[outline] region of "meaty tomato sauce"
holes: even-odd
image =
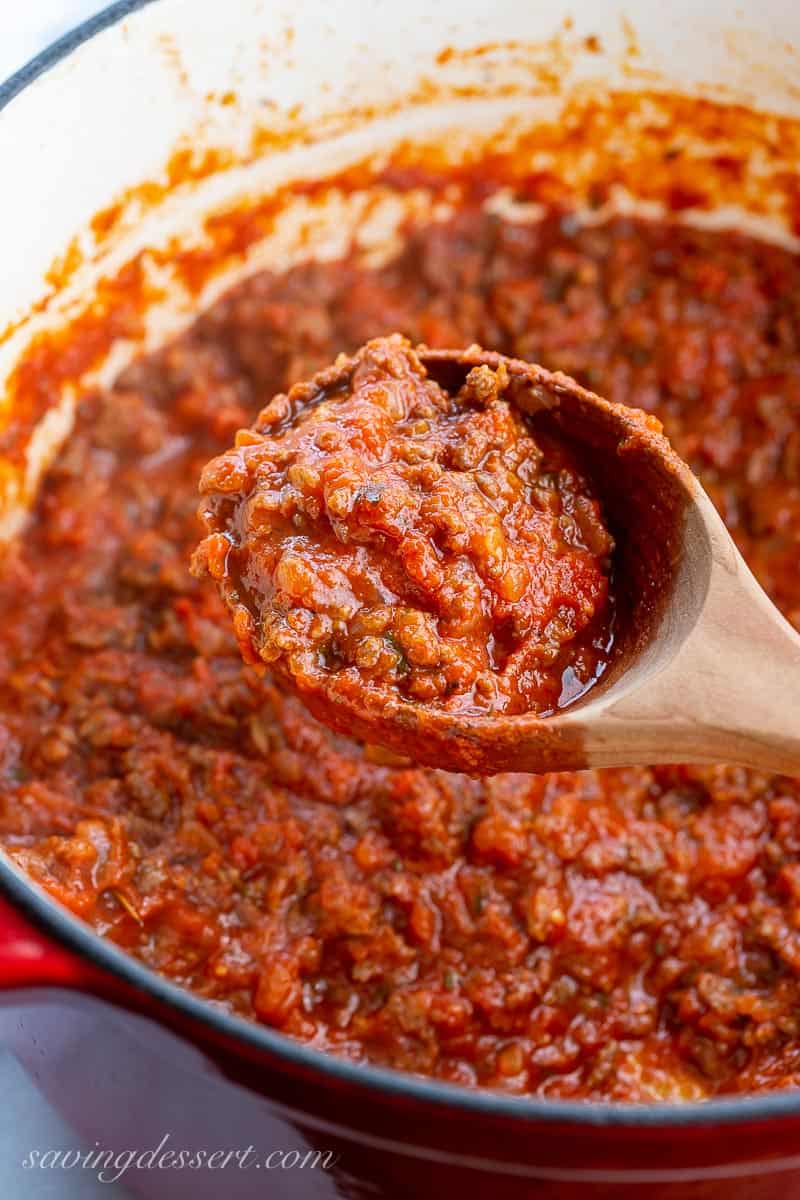
[[[585,690],[602,671],[609,642],[608,572],[612,543],[592,494],[564,444],[534,439],[514,401],[506,364],[474,366],[454,396],[433,379],[408,341],[397,336],[372,340],[357,353],[269,401],[252,429],[240,431],[234,447],[208,465],[201,476],[202,516],[209,533],[198,548],[193,568],[219,582],[247,662],[264,662],[307,694],[399,696],[407,702],[471,713],[553,711]]]
[[[800,267],[792,253],[738,236],[621,219],[585,228],[571,215],[552,212],[539,224],[514,223],[469,207],[446,223],[410,230],[405,252],[381,269],[363,269],[354,259],[252,277],[201,317],[186,337],[127,370],[112,390],[83,398],[74,435],[51,469],[28,531],[4,564],[0,589],[0,838],[17,862],[64,904],[151,967],[210,1000],[338,1054],[474,1085],[565,1097],[676,1099],[800,1084],[800,781],[732,769],[676,767],[476,780],[386,764],[318,725],[266,675],[242,664],[227,612],[213,587],[189,574],[200,470],[272,396],[370,337],[398,328],[414,341],[459,346],[475,341],[573,374],[602,394],[658,412],[677,449],[696,468],[762,583],[800,628]]]

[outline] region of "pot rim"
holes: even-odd
[[[306,1045],[268,1027],[224,1011],[166,979],[96,933],[24,875],[0,849],[0,894],[45,932],[86,961],[117,976],[140,991],[233,1042],[241,1043],[298,1067],[366,1092],[381,1093],[419,1103],[480,1115],[533,1123],[569,1123],[585,1127],[629,1127],[633,1129],[663,1129],[721,1124],[734,1125],[770,1119],[800,1116],[800,1089],[677,1103],[624,1104],[620,1102],[576,1101],[505,1095],[485,1089],[472,1089],[369,1064],[356,1063]],[[0,84],[0,113],[27,87],[99,33],[154,2],[150,0],[117,0],[68,31]]]

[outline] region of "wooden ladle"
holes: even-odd
[[[410,744],[419,763],[479,774],[503,771],[537,772],[656,763],[729,763],[800,776],[800,638],[758,585],[698,481],[662,435],[658,422],[637,410],[603,400],[568,377],[473,346],[465,352],[421,349],[420,355],[430,375],[454,393],[474,365],[505,363],[512,380],[510,394],[536,427],[551,428],[570,443],[595,484],[616,541],[617,648],[612,662],[601,681],[581,700],[556,715],[461,715],[386,699],[320,706],[318,715],[333,726],[365,740],[406,752]],[[318,707],[313,697],[304,697],[314,712]]]

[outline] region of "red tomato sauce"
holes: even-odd
[[[533,436],[514,401],[507,366],[474,365],[454,395],[433,379],[408,341],[397,336],[371,340],[354,355],[269,401],[253,427],[238,433],[235,446],[204,468],[202,517],[209,533],[198,548],[194,570],[218,580],[247,662],[264,662],[300,689],[343,697],[397,693],[407,703],[475,714],[533,711],[548,714],[583,693],[602,672],[611,643],[608,580],[613,542],[602,522],[599,506],[563,444]]]
[[[74,434],[49,471],[28,529],[5,560],[0,583],[0,840],[14,859],[68,908],[157,971],[209,1000],[337,1054],[472,1085],[561,1097],[674,1100],[800,1084],[800,781],[734,769],[674,767],[477,780],[389,763],[319,725],[269,677],[243,665],[225,606],[211,585],[190,575],[200,472],[273,396],[368,339],[397,328],[413,341],[452,347],[476,342],[574,375],[603,395],[653,411],[698,473],[763,585],[800,628],[800,270],[793,253],[740,236],[622,218],[585,226],[571,214],[551,210],[540,223],[514,223],[471,205],[440,224],[409,229],[404,252],[381,268],[366,269],[354,258],[252,277],[214,305],[183,338],[127,369],[112,389],[83,397]]]

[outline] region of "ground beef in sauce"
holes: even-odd
[[[677,1099],[800,1084],[800,781],[728,768],[660,768],[476,780],[387,764],[316,724],[296,701],[242,664],[227,614],[213,588],[190,577],[188,562],[199,535],[196,487],[201,469],[272,396],[372,336],[399,329],[414,341],[459,346],[475,341],[573,374],[602,394],[659,413],[678,451],[695,467],[759,578],[796,627],[800,625],[800,265],[793,253],[739,236],[621,218],[585,227],[571,214],[553,212],[531,225],[466,208],[449,221],[410,230],[405,252],[382,269],[363,269],[355,259],[254,276],[222,299],[179,341],[127,370],[113,389],[81,400],[75,433],[51,469],[28,531],[4,563],[0,587],[0,839],[14,858],[64,904],[148,965],[210,1000],[330,1051],[464,1083],[568,1098]]]
[[[469,713],[524,712],[550,713],[587,689],[602,671],[610,638],[608,579],[612,544],[597,504],[564,443],[534,437],[511,395],[507,367],[474,366],[454,396],[433,380],[409,342],[397,336],[372,340],[351,357],[270,400],[252,427],[237,434],[235,446],[206,466],[201,478],[201,514],[208,533],[195,554],[194,570],[218,581],[246,661],[263,662],[305,694],[400,696],[404,701]]]

